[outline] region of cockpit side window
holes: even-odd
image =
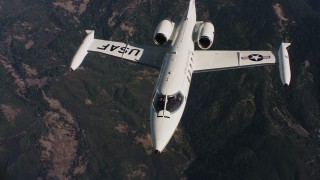
[[[172,113],[178,110],[181,105],[183,102],[183,95],[179,92],[171,96],[166,97],[168,98],[166,108],[166,110],[170,112],[171,113]]]
[[[153,103],[153,105],[156,111],[158,112],[162,110],[164,110],[166,96],[159,93],[158,92],[155,96]]]

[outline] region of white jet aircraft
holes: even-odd
[[[154,36],[154,40],[155,44],[160,46],[167,43],[171,44],[165,53],[162,48],[143,46],[133,46],[125,43],[94,39],[94,31],[87,31],[88,34],[79,48],[74,57],[70,67],[72,71],[77,69],[84,59],[88,52],[97,52],[106,54],[133,62],[155,67],[161,69],[154,96],[151,104],[150,113],[150,121],[153,146],[157,155],[165,148],[175,131],[183,114],[186,104],[190,85],[193,73],[205,72],[229,69],[245,68],[247,67],[278,64],[282,82],[285,86],[289,86],[291,78],[289,59],[287,48],[290,44],[288,43],[282,43],[278,52],[270,51],[213,51],[215,50],[203,51],[210,48],[214,39],[214,25],[210,22],[196,21],[196,15],[195,0],[190,0],[188,9],[185,13],[180,22],[176,24],[169,20],[164,20],[160,22],[155,31]],[[196,41],[201,50],[195,50],[194,45]]]

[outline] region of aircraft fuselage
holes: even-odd
[[[170,140],[178,125],[184,111],[186,104],[193,72],[194,60],[194,43],[193,34],[196,21],[196,12],[194,3],[190,3],[188,10],[183,17],[176,30],[170,47],[163,60],[163,64],[159,76],[155,94],[151,107],[150,114],[152,139],[154,147],[157,153],[160,153],[165,147]]]

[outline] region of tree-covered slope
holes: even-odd
[[[95,29],[97,38],[101,38],[140,44],[152,45],[153,32],[159,21],[167,17],[177,21],[187,6],[187,1],[89,0],[69,0],[39,1],[3,0],[0,5],[0,178],[15,179],[109,179],[270,179],[318,179],[320,166],[319,152],[320,123],[319,68],[320,51],[319,41],[320,27],[319,4],[317,0],[237,0],[196,0],[198,20],[210,20],[215,25],[216,35],[212,49],[239,50],[258,49],[276,50],[283,41],[292,43],[289,51],[292,69],[292,82],[288,89],[282,87],[277,66],[197,74],[193,76],[188,103],[178,129],[164,152],[159,156],[155,156],[152,152],[149,124],[149,107],[152,97],[153,89],[158,76],[158,70],[121,61],[106,56],[94,54],[88,55],[80,69],[71,74],[68,67],[72,57],[85,35],[85,29]]]

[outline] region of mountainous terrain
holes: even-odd
[[[78,71],[69,72],[70,61],[84,37],[86,29],[95,29],[96,38],[148,45],[153,45],[152,37],[156,26],[163,19],[168,18],[177,21],[186,9],[188,1],[116,0],[1,0],[0,6],[0,179],[184,179],[267,179],[316,179],[320,178],[320,45],[320,1],[316,0],[196,0],[198,20],[207,20],[212,21],[216,29],[214,46],[210,49],[241,50],[277,50],[282,42],[292,42],[289,51],[291,63],[292,79],[289,89],[282,87],[277,66],[274,66],[195,74],[192,81],[188,103],[178,129],[164,152],[159,156],[153,154],[149,124],[149,109],[155,84],[160,70],[121,61],[103,55],[89,54]]]

